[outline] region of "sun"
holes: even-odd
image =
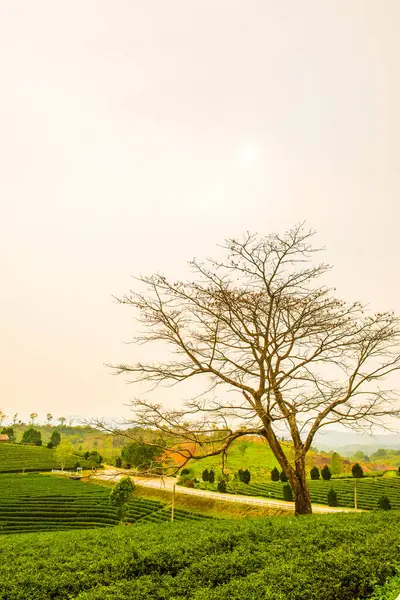
[[[250,143],[244,145],[240,147],[240,154],[243,159],[247,162],[251,163],[256,161],[259,157],[260,152],[259,147],[255,144],[250,144]]]

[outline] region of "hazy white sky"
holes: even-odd
[[[248,230],[266,233],[287,228],[302,219],[319,230],[319,243],[327,245],[326,259],[336,265],[331,279],[343,297],[370,302],[373,308],[400,311],[398,266],[400,167],[400,69],[400,3],[396,0],[147,0],[68,0],[0,0],[0,190],[1,206],[0,237],[1,284],[0,305],[0,406],[6,413],[70,415],[120,416],[128,410],[121,405],[135,395],[135,389],[107,372],[102,363],[136,360],[141,348],[124,345],[136,328],[131,310],[113,303],[111,295],[121,295],[133,284],[130,276],[162,270],[176,278],[186,273],[186,260],[212,255],[217,243]]]

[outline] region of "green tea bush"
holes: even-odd
[[[315,466],[311,469],[310,474],[310,476],[312,480],[318,480],[320,477],[320,472],[317,466]]]
[[[388,497],[387,496],[383,496],[379,499],[378,504],[379,508],[383,510],[390,510],[391,508],[391,504]]]
[[[286,501],[293,501],[293,492],[291,487],[288,483],[283,486],[283,499]]]
[[[280,475],[279,470],[275,467],[274,467],[271,472],[271,480],[274,481],[279,481],[280,477]]]
[[[209,473],[209,483],[212,484],[215,482],[215,472],[212,470],[210,470]]]
[[[284,483],[288,481],[288,478],[285,472],[283,471],[281,471],[280,476],[280,481]]]
[[[307,600],[365,600],[371,597],[375,585],[381,585],[396,572],[398,565],[398,547],[400,543],[400,525],[398,516],[390,512],[380,511],[369,514],[309,516],[305,518],[265,518],[258,520],[234,520],[164,523],[157,521],[153,523],[139,522],[130,527],[118,527],[93,530],[16,535],[10,535],[0,549],[0,600],[149,600]]]
[[[206,470],[203,470],[202,475],[202,479],[204,482],[208,482],[209,480],[209,473],[208,469],[204,469]]]
[[[331,471],[328,465],[326,465],[322,468],[321,473],[322,478],[324,481],[328,481],[331,479],[332,475]]]
[[[327,498],[328,505],[334,507],[338,506],[338,502],[337,495],[336,491],[332,488],[331,488],[328,493]]]
[[[355,463],[352,468],[352,471],[353,477],[358,478],[362,478],[364,474],[363,470],[360,464],[359,463]]]
[[[226,493],[227,487],[226,481],[222,479],[222,480],[218,482],[218,487],[217,485],[218,492],[222,493]]]

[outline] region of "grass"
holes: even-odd
[[[228,472],[236,473],[241,468],[245,469],[249,467],[254,481],[261,481],[265,479],[273,468],[278,464],[270,448],[262,439],[254,438],[247,442],[245,447],[239,439],[231,444],[224,469]],[[195,461],[195,460],[190,461],[188,466],[196,478],[201,478],[202,472],[206,469],[213,469],[217,477],[221,472],[221,456],[216,456]],[[241,451],[245,448],[244,453]],[[288,451],[290,455],[290,447]]]
[[[9,536],[6,543],[0,545],[0,600],[7,600],[140,600],[247,600],[366,600],[375,592],[375,600],[392,600],[391,596],[378,596],[376,586],[381,586],[399,572],[400,519],[398,513],[368,513],[351,515],[329,515],[298,518],[272,518],[238,521],[196,521],[184,523],[138,523],[133,527],[118,527],[96,530],[18,535]]]
[[[262,507],[235,502],[222,502],[216,499],[180,493],[178,491],[175,503],[178,508],[214,517],[230,519],[256,518],[291,515],[293,514],[280,508],[270,507]],[[165,503],[170,503],[172,494],[170,490],[151,488],[144,486],[136,485],[135,494],[136,497],[148,499],[156,499]]]

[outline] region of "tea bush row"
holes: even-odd
[[[384,495],[388,498],[393,509],[400,509],[400,479],[367,478],[357,479],[357,504],[359,508],[369,510],[377,509],[380,500]],[[328,494],[332,488],[336,493],[338,505],[345,507],[354,507],[354,479],[331,479],[330,481],[316,480],[312,480],[308,482],[312,503],[324,504],[328,504]],[[242,484],[238,486],[238,494],[245,495],[258,496],[284,500],[284,489],[285,485],[280,482],[269,481],[264,484],[254,484],[244,485]]]
[[[60,464],[56,457],[55,450],[39,446],[28,446],[17,444],[4,443],[0,445],[0,473],[16,473],[24,471],[26,472],[49,471],[53,469],[60,469]],[[71,455],[71,457],[66,459],[65,469],[68,470],[73,468],[78,459],[76,456]],[[79,461],[82,467],[90,467],[88,462],[80,458]]]
[[[381,585],[399,569],[400,520],[398,513],[378,513],[329,515],[302,517],[267,518],[260,520],[225,520],[178,523],[139,523],[134,527],[118,527],[95,530],[16,535],[8,536],[7,543],[0,545],[0,600],[126,600],[226,600],[363,600],[369,598],[376,584]]]

